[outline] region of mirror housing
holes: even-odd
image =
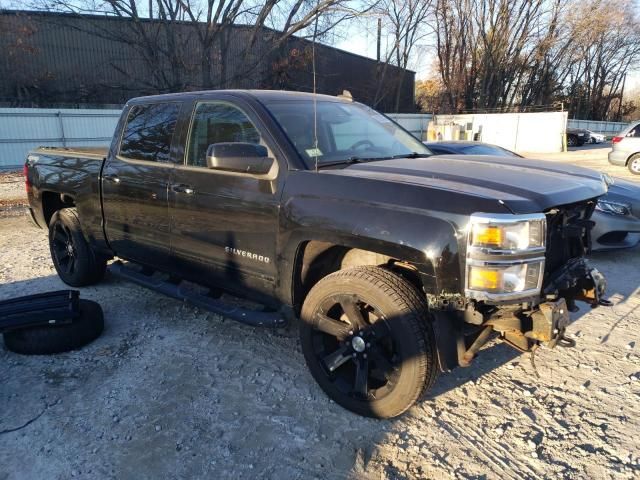
[[[261,145],[249,143],[233,142],[224,142],[209,145],[206,158],[207,168],[232,172],[262,175],[267,174],[271,169],[275,159],[268,157],[268,149]]]

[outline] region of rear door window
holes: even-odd
[[[170,162],[170,148],[181,104],[175,103],[158,103],[143,105],[135,105],[129,111],[120,146],[120,156],[130,159],[157,162]]]

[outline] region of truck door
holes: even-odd
[[[166,269],[170,260],[170,230],[168,208],[168,185],[173,164],[171,160],[171,147],[181,104],[176,102],[136,104],[130,108],[122,133],[120,144],[115,151],[111,152],[103,169],[102,184],[105,233],[112,249],[122,258]]]
[[[282,175],[277,174],[282,167],[277,160],[268,175],[235,173],[207,168],[206,153],[210,144],[229,142],[255,143],[267,147],[270,157],[274,159],[274,143],[266,133],[259,120],[248,106],[221,100],[195,102],[190,120],[186,126],[184,164],[176,164],[169,189],[169,208],[172,234],[171,241],[172,254],[178,265],[185,269],[186,276],[202,283],[222,286],[254,297],[262,297],[261,293],[268,294],[262,301],[268,301],[273,291],[276,274],[276,250]]]

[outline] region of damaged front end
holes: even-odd
[[[442,370],[449,370],[455,365],[468,366],[482,346],[497,332],[503,341],[522,352],[534,351],[541,344],[553,349],[556,345],[573,346],[574,342],[564,335],[570,320],[569,313],[577,310],[576,301],[583,301],[594,307],[611,304],[605,299],[606,279],[583,257],[590,249],[591,214],[595,205],[594,200],[551,210],[545,214],[527,215],[496,215],[478,214],[472,215],[469,230],[465,270],[465,303],[463,311],[459,309],[456,322],[438,322],[438,315],[450,316],[442,312],[434,312],[436,333],[449,344],[455,339],[455,352],[444,348],[440,355]]]

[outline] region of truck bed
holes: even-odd
[[[39,147],[30,153],[35,154],[40,153],[44,155],[50,155],[70,157],[96,159],[101,160],[107,156],[109,147]]]

